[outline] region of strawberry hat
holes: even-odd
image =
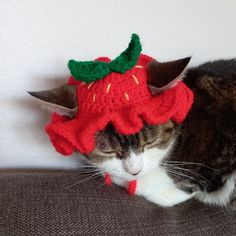
[[[47,125],[45,129],[52,143],[57,151],[64,155],[71,155],[75,150],[85,154],[92,152],[95,147],[95,136],[96,132],[103,130],[108,124],[112,124],[119,133],[127,135],[135,134],[140,131],[145,123],[153,125],[165,123],[170,119],[178,123],[182,123],[190,109],[193,102],[193,93],[183,82],[179,82],[176,86],[158,95],[152,95],[147,83],[148,77],[147,66],[154,58],[141,54],[141,44],[137,35],[133,34],[130,42],[128,48],[112,61],[106,57],[101,57],[93,61],[85,61],[79,62],[72,60],[69,61],[68,66],[72,75],[68,81],[69,85],[76,86],[76,93],[78,104],[78,112],[76,116],[72,118],[66,117],[53,113],[51,123]]]

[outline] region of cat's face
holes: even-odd
[[[177,128],[171,120],[166,123],[161,125],[149,125],[145,124],[142,130],[138,133],[130,136],[119,134],[110,126],[96,134],[96,148],[86,158],[102,171],[119,178],[123,178],[123,180],[129,180],[137,178],[147,173],[158,166],[159,164],[167,154],[174,140]],[[149,63],[146,68],[148,76],[147,84],[152,95],[156,96],[175,86],[178,82],[182,80],[184,70],[191,58],[187,57],[179,60],[161,63],[154,60]],[[75,117],[78,112],[78,103],[76,93],[76,86],[65,85],[58,88],[44,91],[32,92],[28,92],[39,100],[43,107],[50,111],[58,113],[60,115],[72,118]]]
[[[171,121],[169,121],[162,125],[145,125],[141,131],[133,135],[122,135],[117,133],[111,125],[96,135],[96,148],[87,157],[88,160],[100,170],[107,173],[112,176],[122,180],[123,181],[128,181],[136,179],[146,174],[153,169],[158,167],[161,161],[166,157],[175,138],[177,131],[177,126]]]

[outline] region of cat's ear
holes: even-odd
[[[75,116],[78,110],[77,100],[76,95],[76,86],[66,85],[66,84],[62,86],[54,89],[49,90],[39,91],[32,92],[32,91],[28,92],[29,94],[38,99],[43,108],[49,111],[58,113],[60,115],[72,117]]]
[[[148,66],[148,84],[151,91],[153,95],[160,93],[169,89],[170,88],[175,86],[180,81],[181,81],[184,75],[184,70],[188,64],[191,58],[192,57],[187,57],[185,58],[168,62],[164,62],[162,63],[155,60],[151,61]]]

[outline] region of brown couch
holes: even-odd
[[[162,208],[147,201],[140,197],[132,197],[126,194],[124,190],[114,186],[109,187],[103,186],[101,178],[77,183],[88,177],[84,175],[75,172],[51,171],[33,171],[29,172],[19,171],[2,171],[0,178],[0,236],[33,236],[37,235],[41,236],[80,235],[143,235],[147,236],[152,235],[221,235],[236,235],[236,212],[233,208],[229,209],[204,205],[196,201],[190,201],[172,208]]]

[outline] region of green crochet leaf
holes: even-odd
[[[124,51],[116,58],[109,63],[110,65],[110,69],[115,72],[124,73],[128,70],[132,69],[132,67],[136,64],[142,49],[140,41],[139,36],[135,34],[132,34],[131,40],[128,46],[128,48]]]
[[[109,64],[105,62],[97,61],[90,61],[78,62],[73,60],[69,60],[68,66],[71,72],[71,74],[76,80],[80,80],[86,82],[84,83],[89,83],[95,81],[104,77],[110,73]]]
[[[84,61],[78,62],[74,60],[69,60],[68,65],[69,68],[71,72],[71,74],[76,80],[80,80],[89,83],[103,78],[111,72],[124,73],[128,70],[132,69],[132,67],[136,64],[142,49],[140,41],[139,36],[135,34],[132,34],[131,40],[129,44],[127,49],[121,53],[121,54],[109,63],[105,62],[97,61]]]

